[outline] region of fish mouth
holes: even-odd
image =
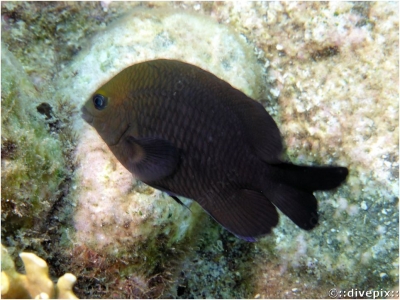
[[[84,105],[81,109],[81,116],[87,123],[92,124],[93,122],[93,118],[94,120],[93,116],[90,115],[89,112],[85,106]]]
[[[118,145],[121,140],[128,131],[131,126],[129,123],[126,128],[122,133],[116,142],[112,144],[109,144],[109,146],[114,146]]]

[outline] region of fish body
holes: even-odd
[[[316,190],[325,190],[337,187],[344,181],[348,173],[345,167],[319,167],[297,166],[281,160],[282,142],[277,125],[261,104],[248,97],[243,93],[205,70],[183,62],[171,60],[155,60],[136,64],[125,69],[97,90],[82,108],[83,118],[94,127],[116,157],[136,178],[153,187],[166,192],[173,196],[183,196],[195,200],[220,224],[240,238],[251,241],[270,232],[278,222],[277,207],[300,227],[307,230],[312,228],[318,223],[317,202],[312,192]]]

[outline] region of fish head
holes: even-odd
[[[92,94],[90,98],[85,103],[81,109],[83,119],[89,124],[95,128],[98,133],[107,144],[110,147],[117,145],[126,134],[132,131],[133,120],[131,115],[132,109],[129,109],[129,90],[126,84],[123,82],[116,76]]]

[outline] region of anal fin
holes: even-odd
[[[247,241],[257,241],[255,239],[271,232],[272,227],[277,225],[279,217],[275,207],[264,195],[259,192],[245,189],[235,191],[226,197],[223,196],[219,199],[210,199],[209,202],[218,201],[218,203],[211,203],[202,207],[220,224],[238,237]]]
[[[317,210],[318,206],[317,201],[312,192],[306,191],[301,190],[284,184],[278,184],[272,191],[268,191],[267,193],[273,204],[293,221],[296,225],[305,230],[309,230],[315,227],[318,223],[318,214]]]

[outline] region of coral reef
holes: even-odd
[[[398,3],[376,2],[74,2],[67,3],[2,2],[2,243],[7,245],[12,257],[26,249],[35,251],[49,263],[51,278],[58,278],[67,271],[79,275],[73,291],[81,298],[224,297],[234,298],[257,297],[325,298],[330,288],[391,289],[398,284]],[[74,108],[81,105],[95,89],[125,67],[136,62],[160,57],[181,59],[207,69],[261,102],[277,122],[285,141],[288,156],[294,163],[346,165],[350,168],[348,183],[335,191],[317,193],[321,218],[319,226],[311,232],[303,232],[283,216],[273,233],[253,245],[236,239],[213,222],[191,200],[183,200],[190,210],[177,204],[167,196],[136,181],[115,159],[95,132],[83,124]]]
[[[56,287],[49,277],[48,267],[45,261],[34,254],[23,252],[19,254],[24,263],[26,275],[18,273],[15,269],[14,263],[8,253],[6,248],[2,245],[1,252],[1,266],[2,270],[1,291],[1,295],[3,299],[16,298],[34,298],[47,299],[51,298],[62,299],[78,299],[71,290],[77,278],[71,273],[67,273],[58,279]]]

